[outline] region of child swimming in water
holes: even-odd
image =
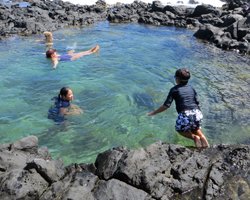
[[[53,44],[53,35],[51,32],[45,31],[47,32],[44,32],[46,48],[47,48],[46,55],[46,57],[51,59],[52,63],[52,67],[55,69],[60,61],[73,61],[86,55],[89,55],[95,53],[100,49],[99,45],[97,45],[94,47],[88,50],[76,53],[73,50],[69,51],[65,54],[61,55],[57,54],[57,50],[52,48]]]
[[[46,49],[48,50],[48,49],[52,48],[53,44],[53,36],[51,32],[46,31],[42,34],[44,34],[45,38]]]
[[[50,49],[46,51],[46,57],[51,59],[52,63],[52,67],[55,69],[60,61],[73,61],[82,57],[88,55],[95,53],[100,49],[99,45],[96,45],[96,46],[86,51],[84,51],[76,53],[73,51],[72,50],[70,51],[66,54],[61,55],[57,54],[57,53],[56,49]]]
[[[177,70],[175,74],[175,80],[177,85],[170,89],[169,93],[166,100],[165,100],[164,104],[157,109],[153,111],[148,113],[148,116],[152,116],[166,110],[170,107],[173,100],[175,100],[176,108],[178,113],[178,117],[176,121],[175,129],[183,136],[193,140],[197,148],[198,147],[205,147],[203,148],[209,147],[208,141],[205,136],[202,132],[200,127],[203,116],[201,112],[199,107],[199,103],[197,99],[197,94],[195,90],[187,83],[190,78],[190,74],[189,69],[183,68]]]
[[[73,104],[71,104],[71,100],[72,102],[74,97],[73,95],[73,91],[68,87],[64,87],[62,88],[61,88],[60,92],[57,97],[54,97],[53,100],[55,101],[53,106],[49,109],[48,114],[48,118],[51,119],[52,119],[57,122],[61,122],[64,120],[64,116],[67,115],[78,115],[83,113],[82,109],[81,109],[77,106]]]

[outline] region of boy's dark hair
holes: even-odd
[[[66,97],[68,93],[68,91],[71,89],[68,87],[63,87],[62,89],[61,87],[60,93],[58,95],[59,99],[61,97]]]
[[[187,83],[191,76],[189,70],[186,68],[180,68],[182,69],[178,69],[175,74],[175,77],[178,77],[181,83]]]
[[[46,56],[47,58],[51,58],[52,54],[54,54],[56,51],[56,49],[50,49],[46,51]]]

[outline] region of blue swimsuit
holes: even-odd
[[[64,121],[64,116],[60,114],[60,108],[66,108],[70,106],[70,102],[57,97],[53,97],[55,98],[52,98],[52,100],[55,100],[54,106],[51,107],[48,112],[48,117],[49,119],[53,119],[56,122],[60,122]]]
[[[59,58],[60,61],[71,61],[72,56],[68,54],[62,54],[64,55],[60,55]]]

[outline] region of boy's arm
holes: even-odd
[[[52,64],[53,69],[55,69],[57,66],[59,62],[57,58],[51,58]]]
[[[168,107],[164,106],[166,105],[162,105],[157,109],[155,110],[150,112],[146,115],[151,116],[152,116],[164,111],[167,110]]]

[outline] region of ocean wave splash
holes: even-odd
[[[161,3],[164,5],[183,5],[193,7],[202,4],[209,4],[216,7],[222,7],[223,3],[224,4],[226,3],[219,0],[212,0],[214,1],[208,0],[161,0]],[[65,0],[63,1],[68,1],[74,4],[85,5],[91,5],[95,4],[97,0],[85,0],[84,2],[81,0]],[[110,5],[113,5],[119,2],[122,3],[129,4],[134,2],[134,0],[105,0],[106,3]],[[152,0],[142,0],[143,2],[147,3],[151,3],[154,1]],[[194,3],[195,1],[195,5]]]

